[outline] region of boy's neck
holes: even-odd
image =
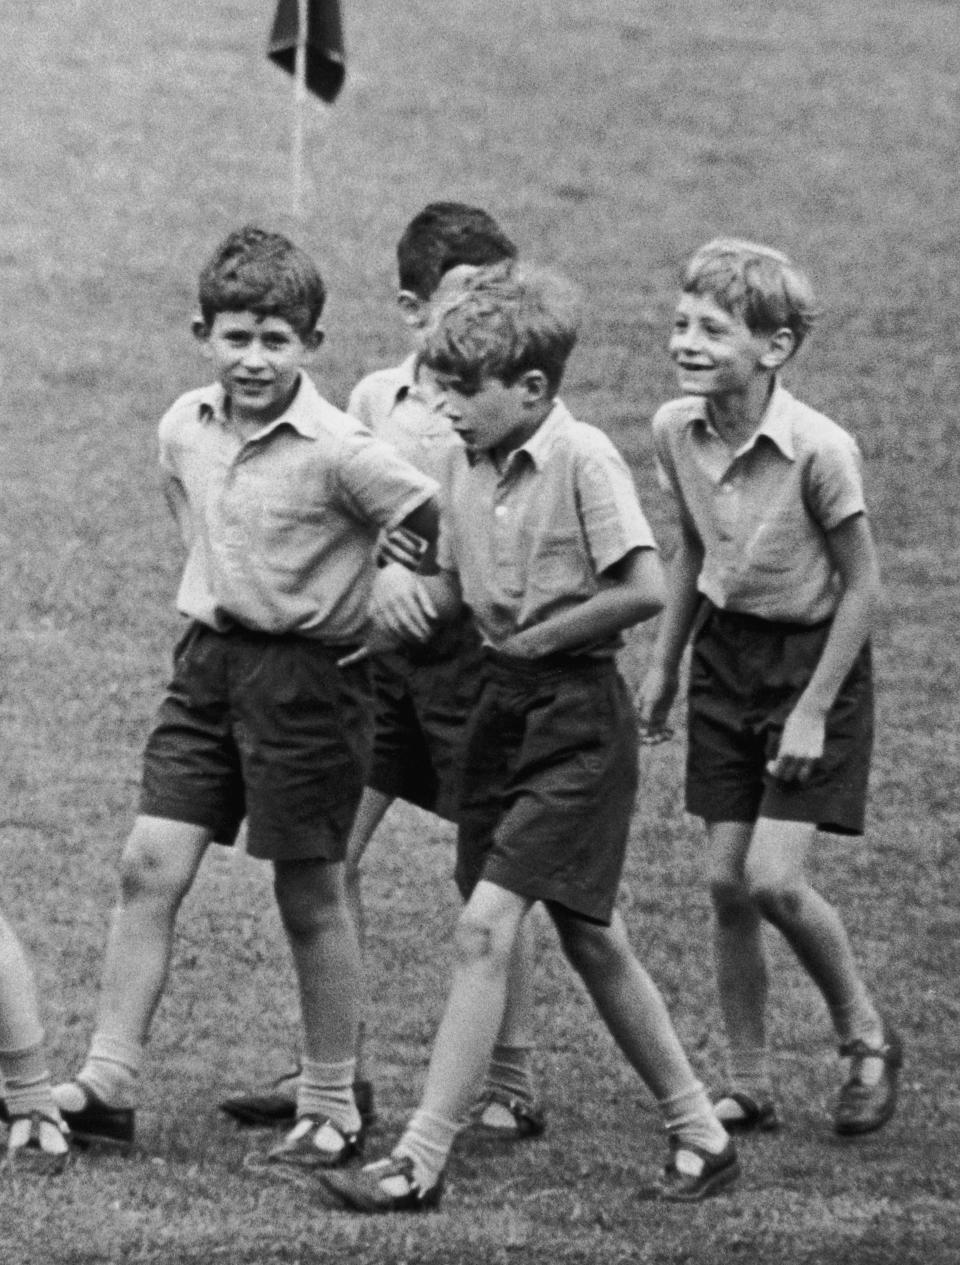
[[[224,401],[224,411],[232,427],[243,440],[247,440],[280,417],[288,410],[298,393],[302,376],[298,375],[297,379],[287,396],[268,412],[261,411],[253,414],[248,414],[243,410],[237,410],[232,399],[228,394]]]
[[[537,432],[552,411],[555,401],[551,399],[548,406],[534,418],[511,434],[505,442],[489,450],[489,455],[498,469],[502,469],[513,453],[525,445]]]
[[[762,423],[776,384],[776,375],[765,375],[752,382],[743,391],[728,395],[707,398],[707,410],[709,419],[714,428],[729,447],[738,448],[752,436]]]

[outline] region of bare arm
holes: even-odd
[[[166,471],[162,471],[161,478],[161,489],[168,507],[176,522],[185,547],[189,551],[192,545],[193,537],[193,531],[185,489],[179,479]]]
[[[843,583],[843,594],[839,602],[818,664],[785,724],[777,756],[767,766],[770,773],[779,779],[805,781],[823,752],[826,716],[870,631],[880,595],[879,567],[871,530],[866,515],[858,514],[847,519],[827,534],[827,542],[832,559]]]
[[[679,667],[700,599],[696,583],[702,568],[704,552],[699,538],[685,514],[681,518],[681,540],[670,566],[667,604],[660,625],[653,653],[637,699],[641,724],[652,740],[659,735],[670,736],[665,724],[679,686]]]
[[[602,574],[599,591],[579,605],[550,617],[541,623],[511,635],[500,648],[504,654],[533,659],[603,640],[658,613],[664,602],[664,581],[658,555],[654,549],[634,549]]]

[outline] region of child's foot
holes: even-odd
[[[433,1185],[423,1191],[415,1181],[413,1160],[405,1156],[387,1158],[367,1165],[360,1169],[347,1172],[323,1172],[317,1175],[326,1191],[344,1208],[361,1213],[421,1212],[436,1208],[443,1192],[444,1178],[442,1172]]]
[[[546,1127],[544,1114],[537,1104],[528,1102],[499,1090],[490,1088],[486,1090],[477,1102],[472,1115],[473,1124],[487,1135],[505,1140],[533,1139],[542,1135]]]
[[[90,1089],[78,1081],[73,1081],[54,1086],[54,1097],[63,1119],[69,1129],[74,1141],[81,1145],[93,1145],[124,1150],[130,1147],[134,1141],[135,1113],[133,1108],[112,1106],[105,1103]]]
[[[15,1117],[11,1118],[7,1146],[7,1163],[18,1172],[27,1172],[48,1176],[61,1173],[68,1164],[70,1157],[69,1130],[62,1121],[35,1111],[28,1116]]]
[[[677,1137],[670,1137],[671,1156],[661,1175],[639,1191],[642,1199],[675,1202],[696,1202],[717,1194],[734,1183],[740,1175],[741,1170],[736,1150],[731,1141],[720,1154],[713,1154],[697,1146],[681,1142]]]
[[[835,1131],[842,1135],[861,1135],[878,1129],[889,1121],[896,1107],[898,1074],[903,1062],[903,1044],[898,1033],[884,1022],[883,1041],[879,1046],[871,1047],[862,1038],[847,1042],[840,1047],[840,1057],[851,1059],[848,1076],[840,1091],[834,1122]]]
[[[717,1117],[729,1133],[747,1133],[757,1131],[776,1131],[780,1129],[781,1124],[776,1105],[770,1098],[756,1098],[747,1092],[732,1089],[722,1091],[713,1102]]]
[[[302,1169],[331,1168],[339,1167],[362,1153],[366,1129],[362,1122],[356,1132],[346,1133],[330,1119],[305,1116],[298,1120],[293,1128],[280,1143],[267,1153],[266,1160],[267,1164],[283,1164]]]

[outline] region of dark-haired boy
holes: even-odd
[[[404,525],[428,539],[435,534],[434,484],[356,422],[324,401],[303,369],[320,345],[324,286],[312,259],[280,235],[250,226],[227,237],[201,273],[194,333],[216,372],[216,383],[181,396],[160,423],[160,460],[166,494],[188,552],[177,604],[189,623],[174,653],[174,674],[146,746],[139,813],[121,860],[121,887],[106,950],[96,1028],[87,1058],[75,1081],[56,1088],[61,1111],[78,1140],[127,1145],[133,1140],[136,1083],[152,1018],[166,982],[177,913],[210,843],[232,844],[242,819],[248,819],[248,852],[273,863],[275,893],[296,968],[304,1043],[297,1109],[302,1163],[337,1165],[360,1151],[364,1131],[352,1091],[360,968],[358,944],[344,893],[343,859],[368,760],[369,699],[365,668],[337,665],[365,636],[377,533]]]
[[[652,424],[658,462],[680,510],[680,544],[672,569],[670,598],[640,697],[643,718],[654,733],[661,730],[677,690],[679,665],[686,642],[691,639],[686,807],[706,823],[719,999],[728,1042],[728,1085],[717,1100],[718,1113],[731,1130],[773,1130],[780,1124],[770,1079],[765,1023],[768,983],[761,931],[764,920],[780,930],[826,1001],[846,1068],[833,1123],[838,1134],[863,1134],[883,1126],[894,1111],[902,1048],[900,1037],[880,1014],[858,970],[840,914],[810,883],[805,866],[819,829],[848,836],[862,834],[873,727],[870,629],[880,587],[877,559],[864,499],[858,450],[850,434],[788,393],[778,377],[811,329],[815,313],[812,289],[804,273],[782,252],[740,239],[717,239],[698,250],[686,266],[669,343],[683,397],[661,407]]]
[[[634,713],[614,658],[624,629],[658,613],[664,588],[654,542],[637,500],[628,468],[604,434],[573,419],[555,395],[577,333],[577,305],[570,286],[549,274],[521,268],[478,275],[430,329],[423,355],[443,395],[445,414],[466,445],[452,454],[443,482],[439,575],[428,583],[440,617],[467,603],[485,643],[485,682],[467,733],[459,824],[457,878],[467,902],[457,928],[451,991],[436,1040],[421,1103],[390,1157],[353,1172],[323,1176],[325,1189],[344,1206],[367,1213],[424,1211],[440,1202],[448,1154],[479,1087],[502,1018],[515,936],[533,902],[544,902],[569,958],[623,1052],[657,1098],[671,1142],[671,1158],[661,1178],[643,1187],[644,1196],[694,1202],[731,1185],[740,1171],[735,1151],[684,1054],[659,992],[634,955],[615,905],[637,782],[637,739]]]

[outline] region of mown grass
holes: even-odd
[[[953,1262],[960,1242],[956,1044],[960,922],[957,779],[958,461],[952,391],[959,365],[951,318],[960,294],[955,136],[958,56],[952,3],[722,0],[567,0],[349,4],[350,82],[335,111],[311,117],[310,217],[297,226],[287,216],[288,83],[262,56],[270,7],[236,0],[124,7],[97,0],[6,5],[0,59],[0,273],[5,297],[0,525],[1,900],[33,951],[55,1068],[74,1068],[88,1041],[117,853],[134,811],[139,753],[174,641],[177,547],[154,485],[154,428],[161,409],[201,375],[187,327],[197,266],[224,231],[250,218],[288,229],[318,254],[331,287],[323,385],[339,403],[362,372],[404,354],[403,336],[391,307],[393,244],[404,221],[431,197],[457,197],[490,206],[530,255],[563,266],[586,286],[589,319],[564,392],[575,412],[604,426],[630,456],[646,508],[668,549],[674,529],[649,463],[648,416],[673,389],[662,347],[679,260],[705,237],[728,230],[776,240],[809,264],[823,298],[823,322],[791,376],[803,396],[853,428],[864,450],[889,599],[876,637],[882,702],[870,832],[864,844],[824,841],[819,881],[842,905],[871,981],[908,1038],[902,1112],[880,1136],[843,1146],[828,1131],[835,1070],[821,1003],[780,945],[770,943],[776,986],[772,1027],[788,1130],[745,1147],[745,1182],[734,1197],[685,1211],[636,1203],[637,1173],[662,1161],[656,1119],[544,933],[539,985],[540,1064],[552,1127],[542,1143],[503,1152],[463,1139],[443,1211],[425,1220],[371,1224],[324,1208],[309,1191],[266,1183],[243,1169],[244,1154],[261,1139],[235,1131],[214,1109],[222,1092],[283,1071],[295,1039],[295,1001],[266,871],[241,855],[212,854],[183,912],[170,989],[156,1021],[135,1153],[125,1160],[86,1156],[57,1184],[7,1183],[0,1226],[1,1265],[119,1262],[544,1262]],[[446,946],[455,911],[448,829],[399,808],[370,853],[372,1047],[382,1117],[372,1146],[388,1143],[415,1101],[444,990]],[[679,811],[680,743],[648,751],[623,904],[637,945],[667,994],[683,1037],[708,1081],[720,1071],[698,829]],[[628,676],[639,677],[648,634],[637,633],[623,658]]]

